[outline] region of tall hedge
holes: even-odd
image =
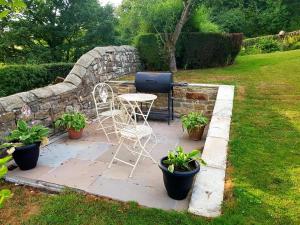
[[[0,66],[0,97],[6,96],[20,92],[27,91],[36,88],[45,86],[53,82],[57,76],[65,77],[73,67],[73,63],[53,63],[51,64],[29,65],[23,64],[25,65],[8,65]]]
[[[158,35],[151,33],[147,34],[143,34],[136,37],[135,42],[135,46],[137,47],[139,54],[140,59],[143,67],[150,71],[160,70],[167,70],[168,68],[166,61],[166,57],[165,57],[162,44],[159,39]]]
[[[182,33],[176,47],[176,59],[178,68],[187,69],[192,69],[213,67],[229,65],[233,63],[241,48],[243,37],[243,35],[239,33],[235,34],[207,33]],[[167,61],[159,38],[154,34],[147,34],[145,35],[140,35],[136,44],[143,63],[146,70],[162,70],[162,64],[165,70]]]

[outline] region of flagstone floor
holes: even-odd
[[[132,168],[120,162],[115,162],[109,170],[108,165],[116,149],[117,145],[108,143],[104,135],[101,131],[96,131],[96,122],[90,124],[85,130],[82,138],[78,140],[69,140],[66,134],[60,136],[59,138],[53,139],[49,145],[41,149],[40,157],[36,168],[28,171],[22,171],[17,168],[8,172],[8,177],[17,179],[25,179],[37,182],[42,181],[50,184],[61,185],[82,190],[89,193],[114,199],[124,201],[134,201],[144,206],[166,209],[183,210],[187,210],[190,199],[190,194],[185,200],[177,201],[169,198],[165,190],[163,182],[162,173],[157,165],[148,159],[141,160],[136,169],[132,178],[128,177]],[[165,122],[150,122],[158,139],[158,143],[152,152],[154,159],[158,161],[176,146],[181,145],[186,151],[190,151],[194,149],[203,149],[206,133],[201,141],[191,141],[183,131],[179,120],[175,120],[169,125]],[[133,160],[136,158],[124,148],[120,151],[125,160]],[[116,143],[116,138],[112,136],[112,142]]]

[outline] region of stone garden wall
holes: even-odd
[[[119,77],[123,75],[136,72],[139,65],[139,60],[137,52],[135,48],[130,46],[111,46],[107,47],[97,47],[83,55],[76,63],[64,81],[60,83],[33,90],[27,92],[19,93],[6,97],[0,98],[0,137],[6,132],[14,128],[17,120],[20,118],[25,118],[48,126],[52,124],[57,117],[67,110],[76,109],[80,110],[90,116],[94,114],[94,109],[91,93],[95,84]]]
[[[211,117],[213,111],[218,90],[218,85],[200,84],[188,84],[185,86],[174,86],[174,114],[177,116],[191,112],[202,112],[205,116]],[[129,93],[135,93],[136,91],[133,81],[110,81],[109,84],[113,88],[114,92],[118,94]],[[157,109],[162,109],[167,107],[167,94],[155,94],[159,97],[154,103],[153,107]]]

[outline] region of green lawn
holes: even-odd
[[[152,224],[226,224],[230,225],[239,224],[300,224],[300,50],[294,51],[239,57],[235,65],[223,68],[188,71],[181,71],[176,74],[176,79],[191,82],[230,84],[236,85],[236,93],[233,116],[229,158],[229,164],[226,200],[223,207],[224,215],[218,218],[210,220],[185,213],[169,212],[153,209],[142,208],[133,203],[127,204],[67,192],[60,195],[50,195],[18,187],[13,188],[15,195],[0,212],[0,224],[9,224],[6,219],[10,218],[10,224],[62,224],[66,225],[85,224]],[[233,191],[231,192],[231,184],[233,184]]]

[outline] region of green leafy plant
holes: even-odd
[[[42,125],[35,125],[31,127],[29,127],[27,123],[23,120],[19,120],[17,123],[17,129],[13,130],[5,139],[9,142],[13,142],[11,143],[6,143],[1,146],[2,147],[10,147],[12,146],[17,147],[20,143],[23,145],[29,145],[40,141],[45,142],[49,133],[49,129],[45,127]]]
[[[12,159],[12,158],[10,155],[0,159],[0,179],[4,177],[8,170],[6,166],[6,163]],[[11,191],[8,189],[4,189],[0,190],[0,210],[3,206],[4,201],[11,197],[12,195]]]
[[[188,153],[185,153],[182,146],[178,146],[175,150],[176,151],[170,151],[168,154],[168,158],[162,162],[168,166],[168,171],[172,173],[175,171],[190,171],[194,169],[192,162],[196,160],[197,161],[205,165],[207,164],[198,156],[200,152],[199,150],[194,150]]]
[[[72,113],[67,113],[63,114],[60,118],[56,120],[55,125],[57,127],[62,127],[68,129],[74,129],[75,131],[79,131],[85,127],[86,125],[86,118],[84,114],[77,112],[70,112]]]
[[[202,127],[206,125],[208,122],[208,118],[204,116],[203,115],[202,113],[192,112],[188,114],[181,117],[181,120],[183,127],[189,131],[193,129],[198,127]]]

